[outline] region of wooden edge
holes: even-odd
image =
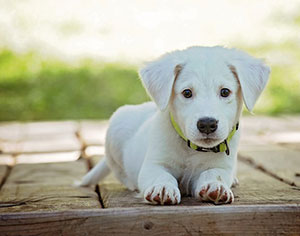
[[[283,233],[296,234],[300,232],[300,206],[297,204],[287,204],[285,205],[249,205],[228,206],[224,205],[218,206],[159,206],[145,209],[141,207],[135,208],[121,208],[90,210],[78,210],[47,212],[13,213],[0,214],[0,232],[6,235],[23,235],[32,234],[55,235],[61,234],[66,235],[80,235],[84,234],[93,235],[105,234],[132,235],[139,235],[143,234],[154,235],[163,235],[173,233],[179,235],[188,234],[211,233],[216,234],[223,233],[240,234],[245,232],[250,233],[258,233],[263,234],[267,233],[278,234]]]
[[[8,176],[11,169],[11,167],[4,165],[0,165],[0,192],[1,190],[1,189],[5,182]]]

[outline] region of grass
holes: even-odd
[[[262,57],[267,54],[271,63],[271,73],[269,82],[264,92],[258,102],[255,109],[255,113],[273,115],[300,113],[300,44],[297,42],[290,41],[279,44],[268,44],[255,48],[246,49],[250,54]]]
[[[136,67],[123,64],[101,64],[90,61],[82,61],[76,65],[72,65],[56,60],[44,60],[34,53],[19,55],[15,54],[8,50],[1,50],[0,55],[0,121],[17,120],[25,121],[30,120],[84,119],[107,119],[116,108],[125,104],[137,104],[149,100],[139,80]],[[249,53],[255,56],[261,56],[270,55],[274,58],[278,57],[278,62],[272,62],[272,69],[271,78],[266,90],[259,101],[254,112],[259,114],[276,115],[284,113],[300,113],[300,48],[299,44],[288,42],[280,45],[263,45],[257,48],[245,48]]]
[[[148,100],[143,88],[139,80],[136,68],[119,64],[109,64],[99,65],[88,61],[83,62],[76,66],[72,66],[58,61],[43,61],[34,54],[16,55],[9,51],[1,51],[0,56],[0,120],[42,120],[65,119],[99,119],[108,118],[117,107],[126,104],[136,104]]]

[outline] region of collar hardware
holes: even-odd
[[[211,148],[200,147],[193,143],[184,136],[179,126],[175,121],[171,113],[170,114],[171,122],[178,135],[187,142],[187,146],[192,149],[197,151],[204,152],[215,152],[213,153],[225,152],[227,156],[228,154],[229,156],[230,152],[228,144],[239,127],[239,122],[235,125],[230,133],[227,138],[223,142],[218,145]]]

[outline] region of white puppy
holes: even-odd
[[[81,185],[85,186],[98,183],[103,178],[112,170],[117,178],[131,190],[138,190],[148,202],[156,204],[175,204],[180,203],[181,195],[191,195],[203,201],[211,201],[217,204],[233,202],[234,198],[231,188],[235,180],[237,157],[237,149],[240,133],[238,125],[242,109],[243,100],[248,110],[252,110],[257,99],[266,85],[270,70],[261,60],[256,59],[241,51],[219,47],[191,47],[185,50],[168,53],[157,60],[146,65],[140,72],[142,83],[155,103],[150,102],[139,105],[124,106],[118,109],[111,118],[106,138],[106,157],[93,168],[83,179]]]

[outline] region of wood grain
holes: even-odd
[[[21,139],[22,137],[22,124],[18,122],[1,122],[0,125],[0,141],[16,141]]]
[[[296,142],[300,143],[300,125],[299,127],[300,120],[300,116],[284,116],[280,117],[252,116],[246,116],[241,118],[241,144],[248,144],[259,145],[266,144],[292,143],[290,142],[296,143]]]
[[[103,146],[105,139],[106,131],[108,126],[108,122],[106,121],[81,121],[80,124],[80,133],[81,137],[86,145],[92,145]]]
[[[10,155],[0,154],[0,165],[7,165],[11,166],[15,164],[16,160],[16,158],[14,156]]]
[[[239,185],[233,189],[235,196],[235,205],[247,204],[288,204],[293,203],[300,204],[300,188],[291,186],[276,179],[240,161],[238,164],[238,173]]]
[[[2,183],[4,178],[5,178],[7,169],[8,167],[4,165],[0,165],[0,185]]]
[[[78,122],[74,121],[46,121],[41,122],[34,122],[24,123],[23,126],[23,139],[26,140],[38,140],[44,137],[46,137],[49,139],[54,139],[57,137],[62,137],[66,135],[74,134],[78,128]]]
[[[295,203],[300,204],[300,188],[290,186],[273,178],[266,174],[244,163],[239,161],[238,166],[238,178],[240,182],[239,186],[232,189],[235,195],[235,201],[232,205],[241,205],[245,204],[249,205],[254,204],[284,204]],[[145,202],[141,196],[136,192],[126,189],[126,187],[119,183],[111,173],[105,180],[100,183],[100,192],[105,208],[134,207],[139,207],[143,206],[148,208],[150,205]],[[213,204],[205,203],[199,201],[191,197],[183,197],[180,205],[186,206],[207,205],[215,206]],[[96,163],[99,158],[93,158],[93,163]]]
[[[78,127],[78,123],[65,121],[66,122],[44,122],[22,123],[8,123],[0,124],[0,149],[2,153],[9,154],[50,152],[57,151],[69,151],[80,150],[80,145],[75,135],[75,133]]]
[[[0,215],[0,232],[4,235],[197,235],[208,234],[217,235],[221,234],[238,235],[242,235],[246,233],[250,235],[258,234],[261,235],[277,235],[281,234],[298,235],[300,231],[299,205],[293,204],[288,205],[262,205],[218,206],[214,207],[206,206],[160,206],[148,208],[122,208],[91,210],[56,211],[54,212],[5,214]]]
[[[293,183],[300,187],[300,178],[296,174],[300,172],[300,151],[288,149],[274,145],[269,145],[261,147],[254,145],[248,145],[240,148],[239,152],[241,156],[252,161],[257,165],[278,176],[283,179],[285,179],[289,182]]]
[[[87,170],[86,160],[66,163],[38,164],[19,164],[13,167],[8,178],[0,191],[0,235],[161,235],[172,234],[176,235],[225,234],[233,235],[248,234],[263,234],[275,235],[280,234],[299,235],[300,229],[300,189],[285,183],[256,168],[248,163],[239,161],[238,174],[240,185],[233,189],[236,198],[233,204],[217,206],[207,203],[203,203],[188,197],[183,197],[181,205],[171,206],[156,206],[145,204],[142,198],[137,197],[137,193],[128,190],[123,186],[111,175],[100,184],[100,192],[106,209],[101,209],[97,195],[92,188],[79,188],[72,185],[75,180],[79,180]],[[254,119],[248,118],[247,129],[253,139],[245,139],[241,146],[241,153],[250,157],[252,161],[285,178],[292,180],[293,176],[288,171],[298,172],[299,161],[297,148],[287,151],[287,148],[277,145],[268,136],[275,132],[279,135],[287,129],[292,131],[293,124],[282,126],[289,118],[277,118],[274,123],[272,118]],[[84,143],[100,146],[103,144],[105,125],[99,129],[98,122],[85,122],[79,130],[86,130]],[[56,130],[53,134],[50,127],[46,133],[41,131],[44,124],[40,123],[27,132],[29,142],[35,144],[34,140],[46,141],[45,137],[56,137]],[[0,136],[7,142],[17,143],[24,133],[17,124],[11,124],[15,131],[11,137],[8,132]],[[86,157],[93,156],[92,163],[98,161],[103,152],[98,149],[86,149],[87,153]],[[0,180],[5,176],[6,168],[0,165]],[[266,127],[266,131],[261,131],[262,127]],[[101,129],[102,136],[98,136]],[[65,136],[61,132],[60,137]],[[36,160],[40,159],[35,155]]]
[[[296,142],[294,143],[279,143],[279,145],[287,149],[299,151],[300,153],[300,142]]]
[[[44,153],[24,154],[17,155],[15,159],[15,160],[17,164],[32,163],[44,163],[59,162],[76,161],[81,156],[81,152],[79,151],[72,151],[70,152],[62,152]],[[1,160],[1,155],[0,158]]]
[[[47,138],[47,136],[43,136],[45,137],[38,139],[40,140],[26,140],[21,142],[20,144],[21,148],[20,152],[24,153],[41,152],[45,152],[58,151],[56,152],[63,151],[69,151],[80,150],[80,145],[75,135],[73,134],[68,134],[70,135],[57,136],[52,139]]]
[[[80,188],[73,186],[74,181],[79,179],[87,172],[87,165],[82,161],[76,161],[78,162],[62,163],[40,164],[20,164],[13,167],[9,176],[2,188],[0,192],[0,212],[19,212],[42,211],[67,210],[70,209],[89,209],[100,208],[98,197],[94,190],[90,188]]]

